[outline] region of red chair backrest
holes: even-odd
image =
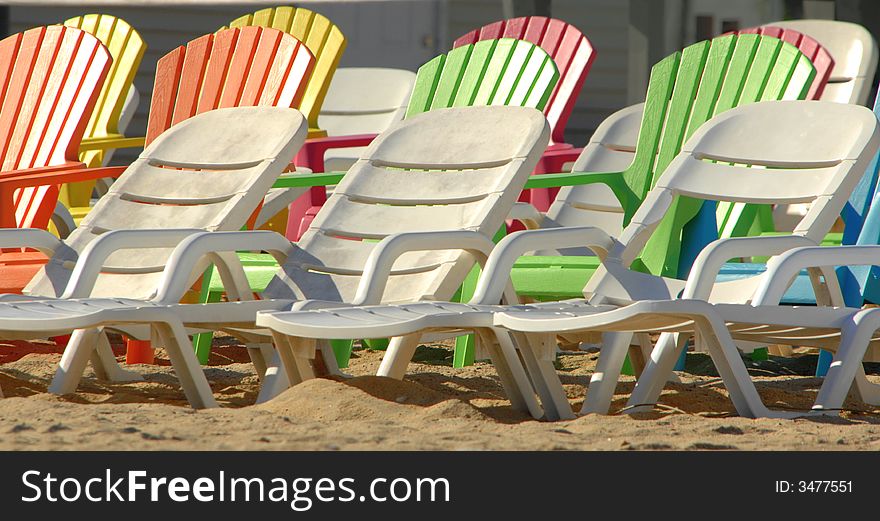
[[[479,41],[507,37],[529,41],[539,46],[549,54],[556,64],[560,75],[559,80],[544,110],[552,130],[551,143],[563,143],[565,126],[579,94],[584,81],[597,54],[591,43],[576,27],[561,20],[537,16],[531,16],[499,21],[470,32],[455,40],[453,48]]]
[[[8,37],[0,41],[0,148],[0,172],[50,166],[77,165],[80,142],[104,80],[112,62],[109,52],[97,38],[78,29],[57,25],[35,28]],[[12,194],[16,225],[20,227],[45,227],[57,200],[58,186],[19,189]]]
[[[812,61],[816,70],[816,74],[806,98],[810,100],[818,100],[822,94],[831,74],[835,62],[828,50],[812,37],[795,30],[782,28],[774,26],[761,26],[737,31],[738,33],[759,34],[775,37],[787,42],[795,46]]]
[[[244,27],[227,29],[200,37],[168,53],[158,61],[146,135],[147,144],[173,125],[197,114],[217,108],[264,105],[298,107],[314,65],[314,57],[305,45],[291,35],[275,29],[259,27]]]

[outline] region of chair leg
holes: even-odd
[[[218,406],[206,377],[196,356],[189,338],[183,325],[179,323],[169,323],[158,323],[153,326],[164,344],[175,372],[187,398],[192,407],[196,409],[210,408]]]
[[[552,359],[536,356],[536,350],[555,352],[556,342],[554,335],[528,334],[514,333],[513,338],[520,348],[519,352],[527,368],[533,384],[540,398],[545,410],[545,417],[549,420],[573,419],[575,416],[562,384],[556,372]]]
[[[384,376],[400,380],[404,377],[406,370],[414,355],[420,336],[419,334],[412,334],[393,338],[389,344],[389,346],[384,355],[377,373],[378,376]]]
[[[662,333],[649,356],[646,365],[627,403],[627,413],[650,411],[658,400],[661,393],[667,382],[673,374],[673,370],[682,350],[687,346],[688,336],[682,334]]]
[[[115,382],[124,382],[143,381],[143,376],[136,372],[123,369],[118,363],[110,345],[105,331],[101,330],[96,340],[96,345],[91,353],[90,358],[93,367],[98,378],[103,380]]]
[[[323,339],[315,341],[317,342],[316,348],[320,351],[322,359],[328,375],[345,377],[350,376],[341,371],[337,355],[337,350],[336,348],[338,344],[330,340]],[[351,346],[352,342],[348,340],[348,345]]]
[[[537,419],[545,415],[534,394],[531,383],[520,361],[515,348],[506,333],[496,330],[481,330],[476,330],[475,335],[486,349],[496,370],[513,409],[518,411],[527,412],[533,417]]]
[[[842,328],[839,346],[829,366],[822,386],[819,392],[813,409],[835,412],[841,409],[850,390],[863,402],[872,405],[880,405],[880,386],[869,382],[865,376],[863,364],[864,356],[870,341],[880,324],[879,315],[869,313],[857,315]]]
[[[273,349],[271,355],[264,354],[264,360],[266,360],[266,368],[259,394],[256,400],[257,404],[264,403],[270,400],[286,390],[290,387],[290,385],[287,374],[282,366],[280,356],[277,350]]]
[[[594,413],[601,414],[607,414],[609,410],[625,358],[628,352],[632,337],[632,333],[604,333],[596,370],[591,378],[586,398],[580,414]]]
[[[58,396],[74,392],[78,386],[97,340],[101,333],[98,328],[75,330],[72,334],[63,354],[55,375],[47,391]]]
[[[273,337],[280,361],[289,382],[291,386],[301,383],[306,380],[315,378],[314,372],[311,361],[315,357],[316,343],[315,339],[304,339],[280,334],[273,331]]]
[[[695,324],[700,334],[701,341],[705,343],[712,361],[719,373],[737,411],[742,416],[752,418],[766,417],[775,418],[792,418],[806,415],[800,412],[772,411],[766,407],[761,399],[724,321],[717,317],[704,316],[695,318]]]
[[[153,364],[155,360],[153,347],[151,341],[144,341],[126,338],[126,364]]]

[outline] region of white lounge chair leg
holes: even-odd
[[[669,333],[663,333],[654,346],[648,358],[647,363],[627,403],[626,413],[642,412],[651,410],[658,400],[662,391],[673,372],[674,367],[682,349],[687,345],[688,336]]]
[[[529,413],[533,417],[537,419],[544,416],[544,412],[534,394],[531,383],[507,334],[501,331],[480,329],[476,331],[479,340],[486,349],[498,374],[513,409]]]
[[[852,389],[861,401],[873,405],[880,403],[880,387],[867,380],[862,362],[871,339],[880,324],[879,315],[872,313],[860,313],[842,327],[840,343],[819,392],[813,410],[835,412],[842,408],[848,393]]]
[[[404,336],[392,338],[380,364],[377,375],[388,377],[400,380],[405,376],[407,368],[414,355],[420,336],[418,333]]]
[[[591,379],[586,398],[581,410],[581,414],[595,413],[600,414],[608,414],[623,364],[633,337],[631,333],[604,333],[596,370]]]
[[[857,398],[864,403],[875,406],[880,405],[880,385],[872,383],[868,380],[864,371],[864,366],[859,363],[854,380],[854,386]]]
[[[47,391],[58,396],[75,392],[94,348],[97,338],[101,333],[97,328],[76,330],[72,334],[65,349],[55,375]]]
[[[153,326],[162,340],[178,379],[191,406],[196,409],[211,408],[218,406],[206,377],[196,356],[191,343],[184,327],[178,323],[167,323],[158,323]]]
[[[267,361],[266,353],[263,352],[265,348],[274,351],[271,345],[268,345],[264,343],[245,343],[249,357],[262,384],[267,368]]]
[[[324,365],[329,375],[345,377],[350,377],[347,374],[342,372],[338,364],[335,353],[332,348],[330,341],[325,339],[317,340],[317,347],[321,353]]]
[[[259,394],[256,400],[257,404],[270,400],[286,390],[290,387],[289,381],[286,373],[282,365],[279,353],[273,348],[271,357],[264,355],[268,361]]]
[[[737,347],[724,322],[718,317],[695,317],[695,323],[700,333],[700,338],[705,344],[716,368],[720,375],[737,411],[741,416],[753,418],[766,417],[789,418],[806,415],[804,413],[772,411],[764,405],[756,388],[739,354]]]
[[[143,381],[143,376],[138,372],[123,369],[118,363],[110,345],[106,333],[102,330],[97,338],[97,342],[94,349],[91,354],[90,358],[93,367],[98,378],[104,380],[114,382],[126,382]]]
[[[532,379],[532,383],[540,398],[544,408],[546,419],[552,421],[567,419],[573,419],[575,416],[568,398],[554,367],[550,355],[555,357],[556,345],[555,335],[529,334],[514,333],[513,338],[519,347],[520,354]],[[536,355],[541,352],[541,356]]]
[[[314,370],[312,366],[311,361],[314,357],[317,342],[313,339],[307,339],[295,337],[290,337],[273,331],[273,337],[275,341],[275,345],[282,365],[291,386],[298,384],[306,380],[315,378]]]

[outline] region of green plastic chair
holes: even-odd
[[[559,73],[553,60],[542,48],[530,42],[508,38],[486,40],[456,48],[431,60],[420,67],[406,113],[407,118],[433,109],[463,106],[498,105],[525,106],[543,110],[559,78]],[[251,288],[256,292],[262,292],[279,267],[270,254],[244,253],[240,255]],[[224,289],[216,270],[203,280],[201,302],[216,302],[221,301]],[[212,333],[203,333],[195,336],[194,347],[201,362],[206,363],[211,350]],[[347,367],[351,346],[351,341],[335,341],[333,345],[340,367]],[[383,340],[370,343],[370,348],[381,348],[386,344]]]

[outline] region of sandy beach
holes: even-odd
[[[230,337],[219,337],[206,374],[222,408],[197,412],[189,408],[162,350],[157,351],[157,364],[127,366],[143,374],[145,382],[116,384],[96,380],[90,369],[76,394],[59,397],[45,393],[61,351],[50,342],[0,342],[0,387],[7,398],[0,400],[0,448],[6,450],[614,450],[880,450],[880,409],[849,400],[841,417],[788,420],[754,420],[737,417],[707,356],[689,354],[687,371],[678,373],[682,383],[669,384],[656,411],[637,415],[585,416],[562,422],[542,422],[511,410],[492,366],[484,361],[463,369],[451,368],[451,347],[444,345],[421,346],[404,382],[374,376],[382,353],[357,349],[347,370],[353,379],[316,379],[294,387],[268,403],[254,406],[259,382],[243,348]],[[821,381],[810,376],[816,355],[801,353],[793,359],[775,358],[749,365],[764,400],[777,407],[805,409],[812,403]],[[573,406],[578,410],[584,398],[584,387],[595,365],[597,354],[562,354],[557,367]],[[634,384],[633,377],[622,377],[613,406],[619,412]],[[876,367],[869,367],[870,379],[880,381]]]

